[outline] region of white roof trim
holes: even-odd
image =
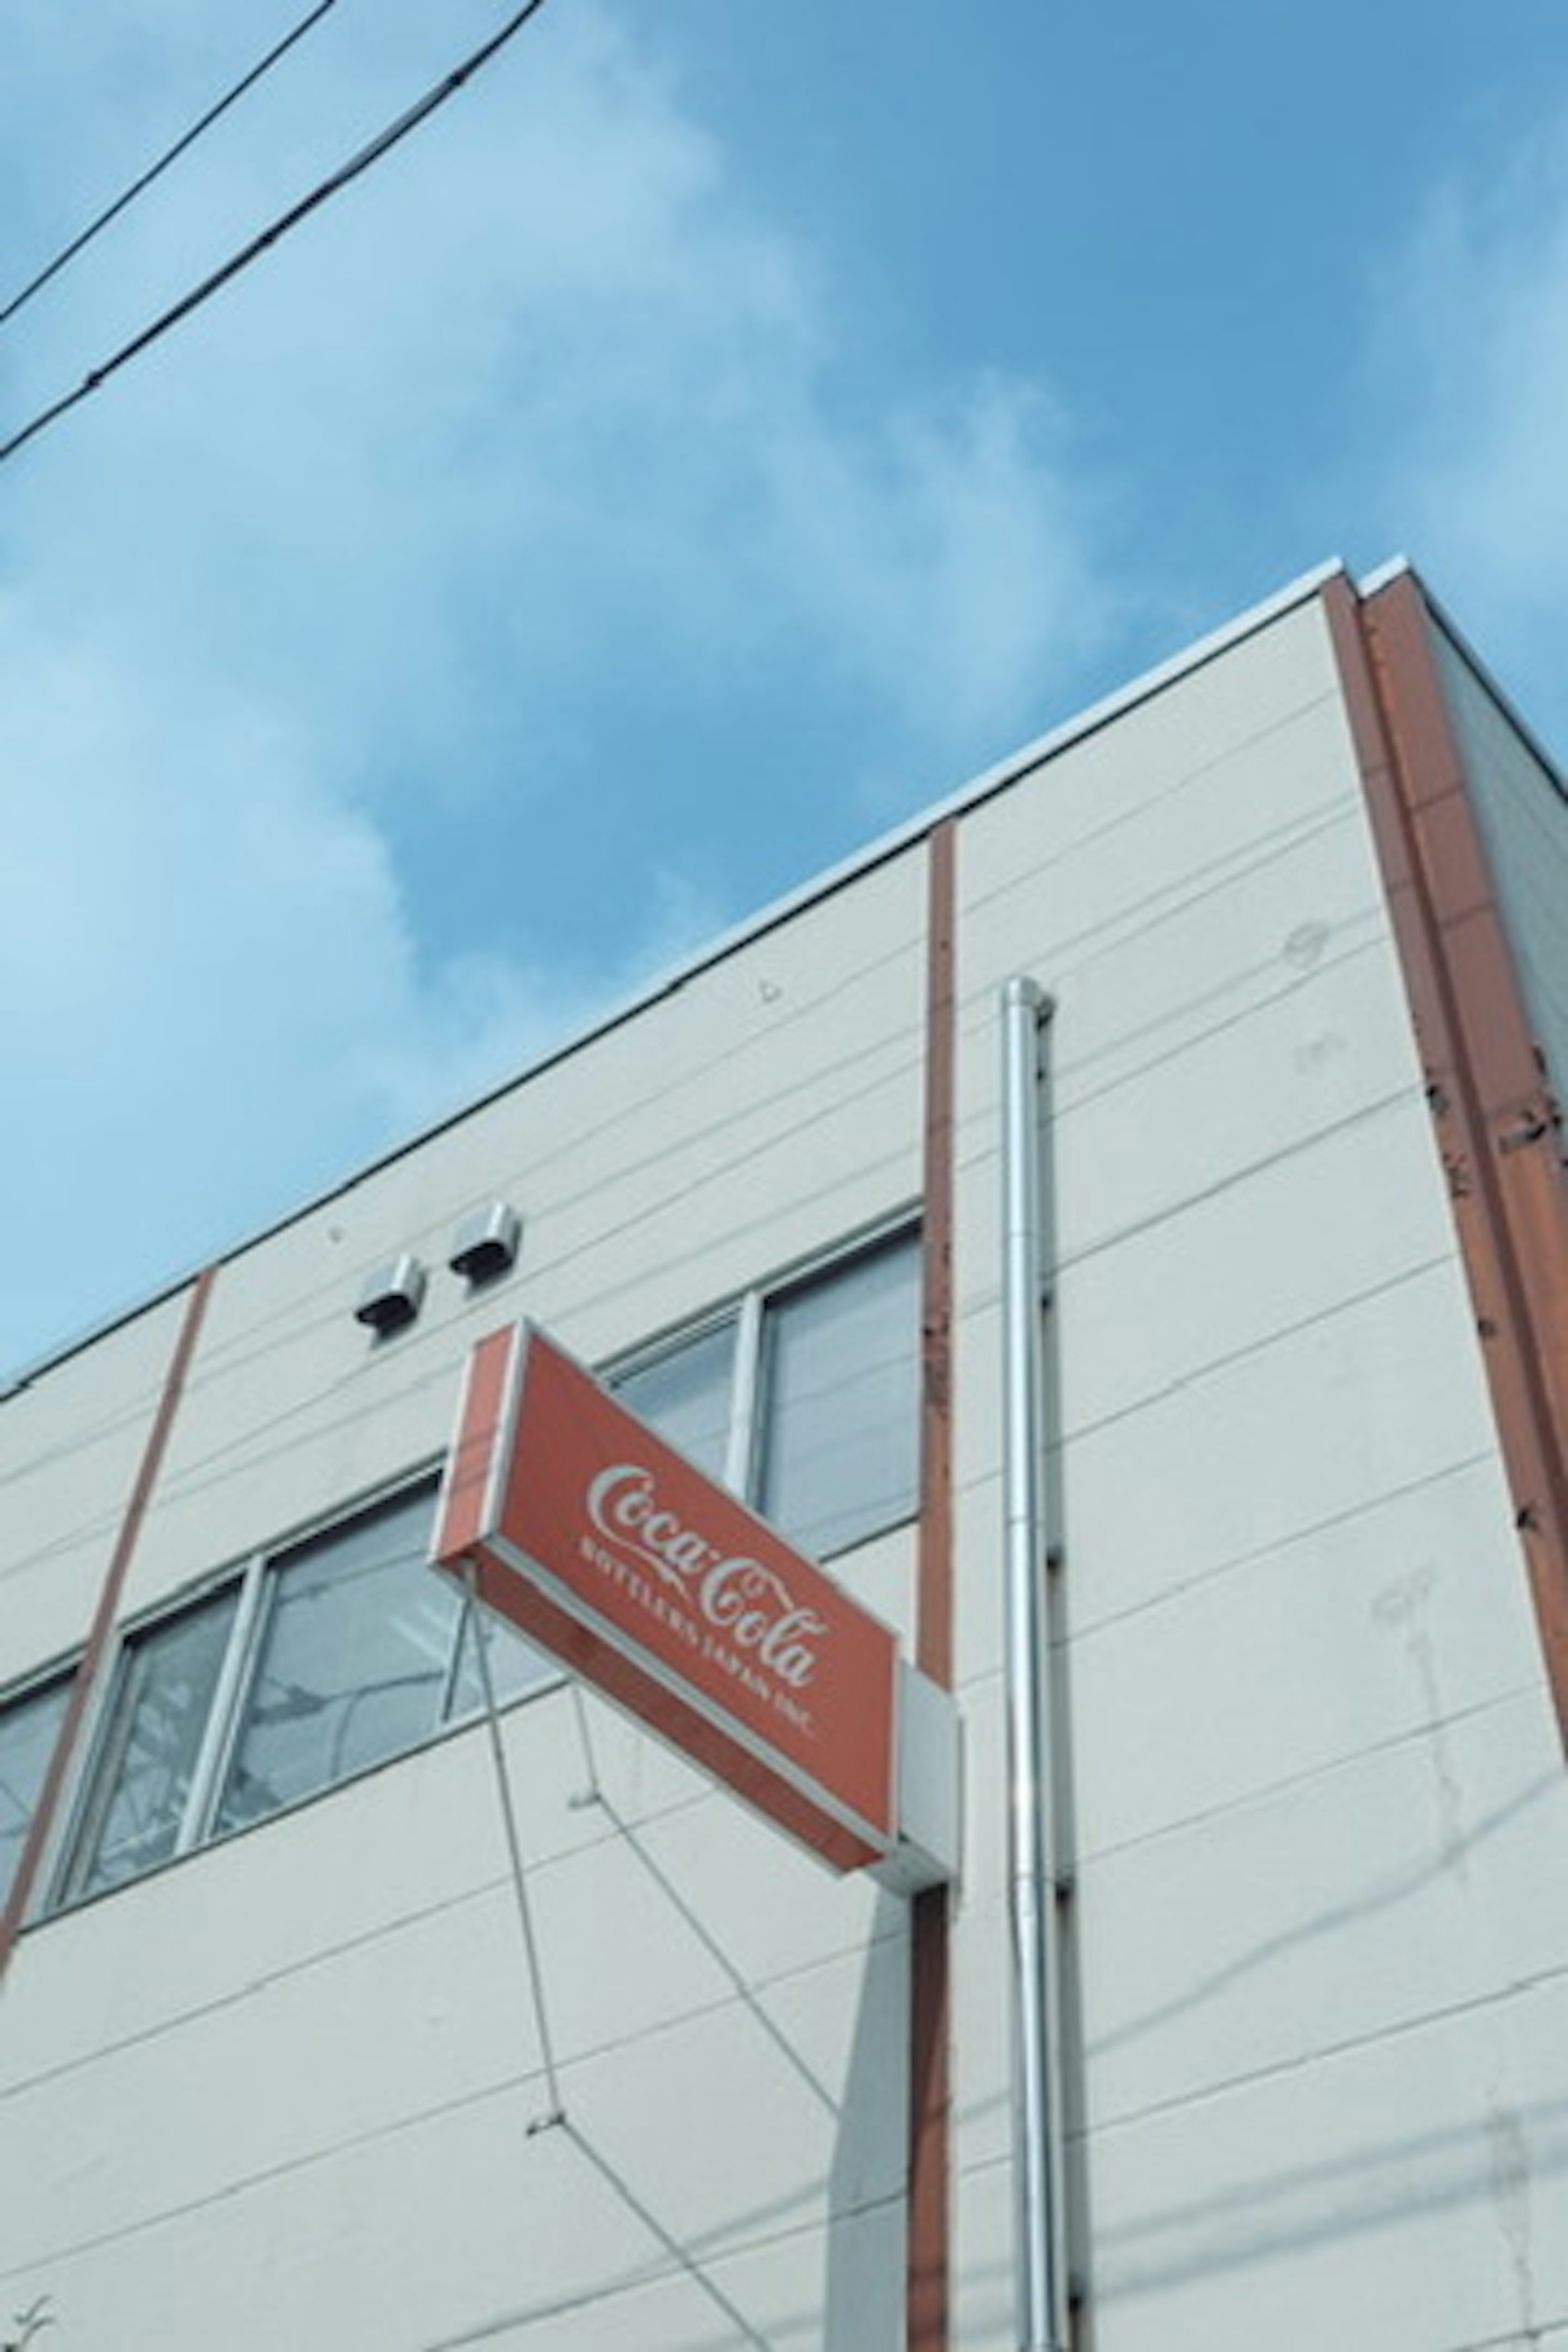
[[[1028,772],[1209,662],[1316,595],[1329,581],[1347,574],[1342,559],[1331,558],[989,768],[960,788],[733,926],[521,1067],[501,1083],[435,1118],[400,1143],[217,1252],[212,1263],[225,1264],[318,1209],[637,1013],[752,940],[922,838],[940,824],[985,800]],[[0,1401],[25,1387],[54,1364],[180,1291],[202,1269],[195,1265],[19,1369],[0,1391]],[[1379,582],[1406,565],[1401,557],[1370,577]]]
[[[1357,583],[1359,594],[1364,600],[1388,585],[1394,581],[1413,572],[1414,566],[1405,554],[1395,554],[1362,577]]]

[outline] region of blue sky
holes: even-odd
[[[0,471],[0,679],[5,747],[0,937],[1,1368],[17,1366],[306,1196],[515,1066],[690,948],[1322,558],[1412,554],[1552,746],[1568,746],[1568,18],[1559,0],[1195,1],[1089,11],[1026,0],[553,1],[495,66],[398,152],[149,356]],[[22,423],[403,106],[502,17],[500,0],[342,0],[285,66],[0,336],[0,428]],[[77,0],[0,26],[0,302],[304,9]]]

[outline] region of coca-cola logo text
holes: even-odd
[[[662,1581],[679,1591],[702,1619],[739,1652],[748,1653],[795,1691],[809,1685],[818,1663],[815,1641],[828,1630],[826,1620],[816,1611],[797,1605],[779,1573],[752,1558],[722,1552],[661,1504],[654,1472],[638,1463],[616,1463],[592,1479],[585,1498],[590,1519],[604,1538],[652,1570]]]

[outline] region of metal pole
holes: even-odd
[[[545,2111],[526,2126],[529,2137],[566,2121],[547,2009],[542,1966],[528,1894],[518,1825],[502,1738],[489,1651],[489,1627],[474,1568],[470,1563],[463,1575],[468,1596],[468,1628],[475,1640],[493,1769],[503,1823],[516,1906],[533,2000],[549,2105]]]
[[[1018,2343],[1021,2352],[1067,2352],[1068,2330],[1062,2188],[1060,2069],[1047,1552],[1043,1499],[1043,1311],[1039,1164],[1040,1029],[1054,1008],[1034,982],[1015,976],[1003,990],[1003,1126],[1004,1487],[1005,1560],[1005,1670],[1008,1731],[1010,1893],[1015,1969],[1015,2167],[1017,2203]]]

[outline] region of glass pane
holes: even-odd
[[[68,1676],[34,1692],[0,1710],[0,1907],[7,1899],[65,1710],[69,1686]]]
[[[90,1894],[136,1876],[168,1858],[174,1852],[237,1605],[237,1591],[233,1588],[135,1639],[122,1654],[114,1698],[89,1786],[88,1806],[67,1885],[68,1898]]]
[[[713,1477],[722,1477],[727,1465],[736,1325],[733,1318],[621,1376],[613,1376],[610,1383],[617,1396],[690,1460]]]
[[[487,1612],[488,1661],[497,1705],[503,1706],[540,1685],[559,1678],[565,1671],[561,1663],[535,1645],[494,1612]],[[458,1719],[485,1706],[485,1693],[477,1654],[478,1625],[473,1609],[466,1611],[458,1670],[447,1714],[450,1719]]]
[[[248,1823],[426,1738],[438,1725],[462,1601],[425,1562],[436,1505],[433,1486],[329,1531],[279,1559],[273,1567],[269,1610],[216,1826],[219,1831]]]
[[[817,1556],[836,1551],[910,1514],[916,1507],[919,1433],[919,1246],[913,1235],[879,1248],[781,1297],[767,1312],[764,1331],[764,1378],[759,1507],[795,1542]]]

